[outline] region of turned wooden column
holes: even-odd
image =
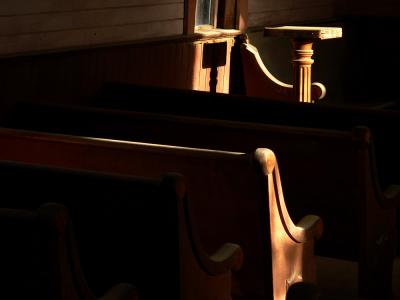
[[[292,56],[293,70],[293,83],[294,97],[300,102],[311,102],[311,66],[314,61],[311,57],[313,56],[312,42],[303,40],[293,40],[293,52]]]
[[[320,40],[336,38],[340,38],[342,35],[342,29],[338,27],[316,27],[294,26],[285,26],[281,27],[268,27],[264,28],[264,36],[284,36],[290,38],[292,42],[293,48],[292,65],[293,63],[293,90],[294,94],[293,97],[300,102],[313,102],[311,96],[311,67],[314,61],[312,58],[313,52],[312,46],[316,40]]]

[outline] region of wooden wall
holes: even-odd
[[[33,1],[25,0],[0,0],[0,56],[29,52],[96,45],[101,44],[124,42],[149,38],[178,35],[183,33],[184,0],[37,0]]]
[[[33,1],[21,0],[1,0],[0,5],[0,57],[35,52],[122,43],[162,37],[178,36],[187,31],[184,27],[184,17],[194,13],[185,12],[185,1],[189,10],[194,10],[194,0],[37,0]],[[332,19],[345,15],[400,15],[400,2],[396,0],[384,0],[377,2],[373,0],[304,0],[300,1],[286,0],[248,0],[248,27],[254,28],[272,25],[309,23]],[[237,0],[239,4],[246,2]]]
[[[330,19],[334,17],[340,8],[340,0],[305,0],[301,1],[285,0],[249,0],[248,7],[249,14],[248,17],[248,27],[260,27],[268,25],[274,25],[302,23]]]
[[[229,89],[230,52],[234,42],[234,37],[228,38],[212,38],[200,40],[170,39],[163,41],[140,43],[125,45],[40,54],[41,55],[18,56],[0,59],[0,104],[10,104],[19,100],[41,102],[49,102],[80,104],[91,102],[98,92],[103,84],[110,81],[120,81],[132,83],[174,87],[201,90],[211,90],[210,79],[214,69],[217,81],[215,91],[228,93]]]
[[[108,81],[117,81],[203,90],[210,90],[210,79],[214,69],[217,75],[216,92],[229,92],[230,53],[234,37],[216,38],[201,36],[184,36],[184,16],[189,14],[183,0],[1,0],[0,8],[0,103],[12,102],[16,100],[49,101],[81,103],[90,100],[98,91],[102,84]],[[248,25],[251,30],[270,25],[316,23],[345,15],[362,15],[372,11],[377,15],[397,14],[398,0],[382,0],[378,5],[376,1],[368,0],[305,0],[301,1],[285,0],[248,0]],[[224,43],[224,47],[209,46]],[[194,0],[190,0],[191,5],[193,9]],[[352,45],[351,49],[360,49]]]

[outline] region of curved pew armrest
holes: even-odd
[[[297,231],[295,234],[295,238],[298,242],[303,243],[312,240],[321,238],[323,231],[323,223],[320,217],[315,215],[305,215],[296,225],[296,226],[295,230]]]
[[[133,285],[126,283],[119,283],[114,285],[103,297],[97,298],[92,292],[86,281],[85,275],[84,275],[80,265],[80,260],[78,251],[76,247],[73,229],[70,225],[69,214],[68,210],[64,205],[56,203],[44,203],[39,209],[39,218],[50,234],[54,234],[59,237],[64,236],[59,240],[64,242],[63,247],[70,253],[66,255],[68,256],[58,257],[59,261],[64,268],[64,270],[72,266],[72,272],[69,276],[73,276],[83,300],[137,300],[139,297],[136,289]],[[64,251],[60,251],[60,253],[64,253]]]
[[[266,148],[258,148],[255,152],[255,157],[268,183],[268,195],[270,217],[271,245],[272,253],[273,293],[275,299],[282,299],[286,294],[288,286],[298,281],[316,281],[316,275],[314,253],[314,240],[322,235],[323,225],[321,218],[314,215],[306,215],[296,225],[291,219],[285,203],[279,171],[278,163],[273,151]]]
[[[121,284],[117,284],[110,289],[107,293],[107,294],[97,300],[138,300],[139,296],[137,291],[135,287],[130,284],[124,283],[119,283]]]
[[[226,243],[222,246],[215,252],[210,256],[210,262],[209,260],[208,270],[212,271],[212,274],[216,275],[224,273],[231,270],[238,270],[242,267],[243,261],[243,252],[240,246],[236,244],[230,243]]]
[[[199,264],[204,272],[211,276],[225,275],[233,270],[238,270],[241,268],[243,261],[243,253],[241,248],[239,245],[232,243],[225,243],[214,253],[210,256],[204,249],[198,235],[198,230],[193,220],[192,212],[190,208],[189,200],[186,194],[186,186],[184,177],[180,174],[171,172],[166,174],[162,179],[162,183],[166,188],[174,190],[178,198],[179,215],[182,216],[181,220],[185,220],[181,225],[182,228],[186,228],[188,240],[189,240],[190,246]]]
[[[279,214],[283,225],[289,237],[299,243],[304,243],[321,237],[323,230],[323,223],[320,217],[315,215],[307,215],[300,220],[297,224],[294,224],[287,210],[283,194],[278,164],[274,153],[272,150],[265,148],[258,148],[255,153],[255,157],[261,166],[264,174],[270,177],[271,181],[270,183],[271,193],[275,195],[277,205],[274,209],[280,212]],[[277,191],[273,190],[276,185]]]
[[[394,207],[400,207],[400,185],[391,185],[385,189],[381,195],[382,195],[381,203],[384,203],[385,207],[391,208]]]
[[[232,271],[237,271],[242,267],[243,261],[243,252],[240,246],[236,244],[230,243],[225,243],[215,252],[211,255],[209,255],[201,248],[197,247],[196,251],[196,255],[199,262],[204,272],[211,276],[217,276],[226,274]],[[199,240],[194,244],[200,245]]]

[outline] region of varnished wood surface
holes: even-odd
[[[96,135],[106,137],[200,147],[206,147],[247,152],[266,143],[277,152],[285,175],[283,185],[288,187],[286,194],[290,213],[298,219],[309,209],[313,209],[313,213],[322,216],[325,221],[325,235],[317,245],[319,254],[357,261],[360,267],[360,293],[375,293],[381,295],[391,289],[385,284],[391,284],[387,280],[391,275],[392,254],[394,249],[395,204],[392,199],[386,199],[379,185],[374,163],[374,159],[367,128],[356,129],[353,133],[349,131],[333,131],[222,121],[207,119],[192,119],[181,117],[150,115],[130,112],[98,110],[91,113],[82,109],[74,114],[58,114],[51,109],[43,114],[51,117],[44,121],[44,117],[39,117],[42,123],[36,121],[29,123],[27,114],[22,118],[21,124],[25,121],[25,128],[32,128],[77,134]],[[377,247],[374,242],[382,235],[386,237],[384,243]],[[372,258],[381,262],[375,267],[368,263]],[[373,279],[379,272],[381,280]],[[85,125],[87,119],[91,120],[91,124]],[[38,116],[31,108],[29,112]],[[339,218],[342,224],[336,223]]]
[[[13,199],[2,199],[2,205],[15,208],[29,208],[39,201],[61,203],[69,209],[72,224],[66,220],[68,229],[73,226],[77,240],[77,245],[83,269],[90,287],[94,294],[100,294],[119,281],[131,283],[137,287],[140,297],[153,299],[166,294],[177,299],[230,299],[231,289],[231,270],[240,268],[242,260],[242,253],[239,245],[227,244],[214,254],[216,258],[207,256],[197,241],[187,208],[186,186],[183,177],[177,174],[165,174],[161,177],[127,176],[112,174],[108,168],[102,168],[100,172],[90,172],[69,165],[65,166],[53,164],[59,168],[47,167],[44,162],[31,160],[25,159],[4,162],[0,161],[0,178],[11,190],[3,189],[10,192],[17,183],[25,187],[13,191]],[[67,235],[64,246],[69,250],[59,249],[73,256],[75,250]],[[63,262],[62,267],[74,270],[75,265]],[[21,161],[36,163],[35,165],[21,163]],[[160,279],[154,279],[155,272]],[[58,220],[63,226],[63,218]],[[60,151],[55,155],[60,158]],[[153,288],[155,283],[159,289]],[[74,276],[73,280],[80,280]]]
[[[231,152],[139,143],[126,141],[19,131],[1,130],[1,141],[4,146],[0,152],[0,158],[41,164],[101,171],[108,170],[116,173],[146,176],[153,176],[168,170],[185,174],[188,189],[195,221],[192,225],[199,228],[200,237],[209,252],[223,241],[229,240],[242,245],[245,256],[242,270],[233,274],[233,297],[242,297],[271,298],[274,294],[276,299],[284,299],[287,285],[300,281],[315,281],[315,270],[313,254],[314,240],[322,234],[322,222],[317,216],[307,216],[297,224],[293,223],[285,206],[278,168],[273,152],[267,149],[259,149],[248,155],[238,152]],[[193,289],[186,289],[185,294],[193,296]],[[22,150],[27,148],[33,149],[28,152]]]

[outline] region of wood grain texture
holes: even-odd
[[[134,41],[144,39],[178,35],[183,34],[184,10],[184,0],[173,1],[169,0],[153,0],[149,1],[137,0],[130,1],[122,0],[98,1],[94,0],[78,1],[60,1],[40,0],[33,4],[16,0],[16,2],[7,1],[0,3],[0,56],[51,50]]]
[[[313,249],[314,239],[320,236],[322,229],[321,220],[317,217],[308,218],[308,222],[300,222],[298,226],[291,220],[286,208],[281,189],[280,177],[274,153],[267,148],[260,148],[247,154],[229,151],[220,151],[215,148],[201,149],[130,142],[121,140],[88,138],[80,136],[58,135],[34,132],[17,132],[12,130],[0,131],[0,141],[7,146],[0,149],[0,155],[2,159],[40,162],[47,165],[102,171],[106,170],[127,175],[153,176],[165,170],[173,170],[185,174],[193,219],[192,226],[198,228],[199,236],[206,250],[215,249],[221,244],[220,239],[234,241],[243,246],[243,253],[249,253],[241,271],[232,274],[240,294],[234,296],[244,296],[248,299],[264,299],[273,293],[276,300],[284,300],[287,286],[296,281],[315,281]],[[226,285],[220,283],[212,289],[194,293],[195,288],[200,288],[199,284],[186,285],[187,296],[179,299],[186,300],[227,300],[221,293]],[[22,149],[21,145],[34,150],[28,153],[23,151],[7,151],[7,149]],[[207,297],[213,290],[220,291],[220,297]],[[195,264],[185,277],[196,273]],[[271,249],[285,249],[282,251],[271,251]],[[207,278],[209,283],[214,282]]]
[[[285,181],[289,203],[293,213],[307,210],[313,207],[313,214],[321,215],[327,232],[319,243],[320,255],[358,261],[360,266],[359,280],[359,290],[365,295],[379,295],[378,299],[384,299],[391,290],[390,286],[391,266],[395,237],[395,201],[384,196],[390,194],[380,188],[375,171],[374,157],[368,128],[357,127],[350,131],[334,131],[255,124],[206,119],[189,119],[182,115],[171,117],[176,123],[163,123],[169,117],[162,115],[162,123],[157,123],[157,115],[141,114],[142,118],[147,118],[146,127],[143,122],[134,123],[130,118],[133,114],[127,112],[117,111],[114,119],[121,125],[109,121],[103,114],[95,126],[94,115],[82,117],[83,124],[90,118],[93,128],[104,137],[109,138],[108,134],[101,134],[110,128],[117,128],[119,138],[125,140],[129,139],[137,141],[140,129],[147,138],[141,141],[175,145],[245,152],[268,141],[268,147],[280,153],[282,170],[287,176]],[[218,111],[226,116],[235,105],[236,98],[226,95],[212,96],[193,91],[171,94],[167,105],[163,104],[167,90],[162,90],[158,97],[154,91],[148,90],[146,103],[136,96],[145,94],[132,89],[130,95],[125,88],[120,94],[126,97],[124,102],[116,93],[110,94],[109,99],[110,106],[117,103],[129,105],[138,111],[138,107],[148,105],[147,111],[164,110],[179,106],[181,115],[185,107],[194,107],[193,112],[204,116],[204,112],[212,114]],[[251,98],[243,98],[242,103],[236,106],[236,117],[241,110],[244,116],[248,111]],[[284,114],[275,114],[267,109],[258,109],[259,114],[270,120],[275,115],[282,121]],[[218,106],[218,96],[224,96],[231,103]],[[78,117],[69,117],[64,120],[74,119],[74,127],[81,130],[85,127],[77,124]],[[292,116],[297,115],[302,119],[306,119],[298,108]],[[48,112],[44,114],[54,118],[55,114]],[[30,109],[29,114],[40,120]],[[130,121],[122,118],[123,114],[129,117]],[[20,120],[27,120],[30,115],[26,115]],[[384,241],[376,242],[380,237],[384,237]],[[172,101],[180,99],[180,105]],[[149,102],[156,98],[158,103]],[[151,133],[156,132],[149,140]]]
[[[122,7],[145,6],[178,3],[183,3],[183,0],[74,0],[70,1],[60,0],[39,0],[35,1],[15,0],[3,0],[0,4],[0,16],[25,15],[44,13],[74,11],[95,9],[114,8]]]
[[[297,3],[292,3],[292,1],[273,1],[265,2],[258,0],[249,0],[248,25],[250,27],[257,27],[271,25],[279,25],[277,24],[287,25],[293,23],[303,23],[309,21],[316,21],[333,18],[336,12],[334,3],[330,0],[322,1],[304,1]]]
[[[185,0],[184,19],[184,24],[183,33],[186,34],[190,34],[194,33],[195,25],[195,18],[196,4],[196,0]]]
[[[141,296],[156,299],[162,298],[161,294],[167,293],[181,300],[230,300],[231,269],[239,269],[242,261],[241,248],[235,244],[226,244],[214,253],[218,260],[204,253],[192,224],[191,217],[187,208],[186,185],[182,176],[177,174],[168,174],[151,178],[143,178],[138,169],[136,178],[132,176],[124,176],[113,168],[114,163],[118,165],[117,161],[111,164],[97,165],[97,154],[89,156],[94,158],[92,166],[77,168],[72,167],[67,169],[47,167],[51,165],[57,167],[57,163],[44,165],[39,156],[37,161],[40,166],[20,163],[32,156],[26,152],[27,156],[13,162],[0,164],[0,174],[9,186],[20,184],[26,187],[14,195],[12,204],[1,201],[7,207],[30,207],[35,200],[50,203],[57,193],[58,203],[64,204],[70,212],[71,222],[79,228],[76,235],[83,268],[87,277],[92,279],[91,289],[93,293],[100,294],[118,278],[123,282],[132,283],[137,286]],[[68,257],[77,249],[69,248],[71,240],[54,239],[55,229],[46,227],[46,244],[54,240],[57,244],[51,247]],[[78,291],[70,297],[68,293],[77,281],[74,275],[70,280],[62,283],[67,292],[54,299],[77,299]],[[154,289],[154,271],[158,267],[157,275],[164,278],[158,289]],[[108,295],[102,299],[134,299],[127,292],[125,297]],[[66,148],[62,147],[57,155],[62,163]],[[60,227],[64,225],[61,218],[57,217],[53,222]],[[68,261],[60,265],[67,270],[72,269]],[[41,265],[47,263],[47,256],[38,256],[45,258],[39,261]],[[80,299],[99,299],[88,294]],[[20,152],[9,143],[8,150]],[[118,154],[114,153],[110,160],[118,159]],[[38,187],[45,182],[49,184],[43,189]],[[34,267],[39,264],[36,256]],[[155,206],[159,208],[158,212],[153,212]],[[46,289],[42,294],[49,293],[50,289]],[[61,237],[66,233],[61,228]],[[194,290],[202,291],[197,293],[190,293]],[[160,234],[162,238],[152,238]],[[58,271],[59,266],[51,267]],[[70,223],[65,221],[67,229]],[[81,150],[82,158],[86,156]],[[44,220],[46,225],[51,222]]]
[[[165,21],[150,23],[145,23],[98,28],[80,29],[39,33],[0,37],[0,55],[11,55],[22,54],[26,52],[38,52],[48,50],[62,50],[70,48],[88,46],[94,46],[109,43],[116,43],[124,41],[131,41],[157,37],[177,35],[181,33],[182,25],[182,20],[173,20],[171,21]]]

